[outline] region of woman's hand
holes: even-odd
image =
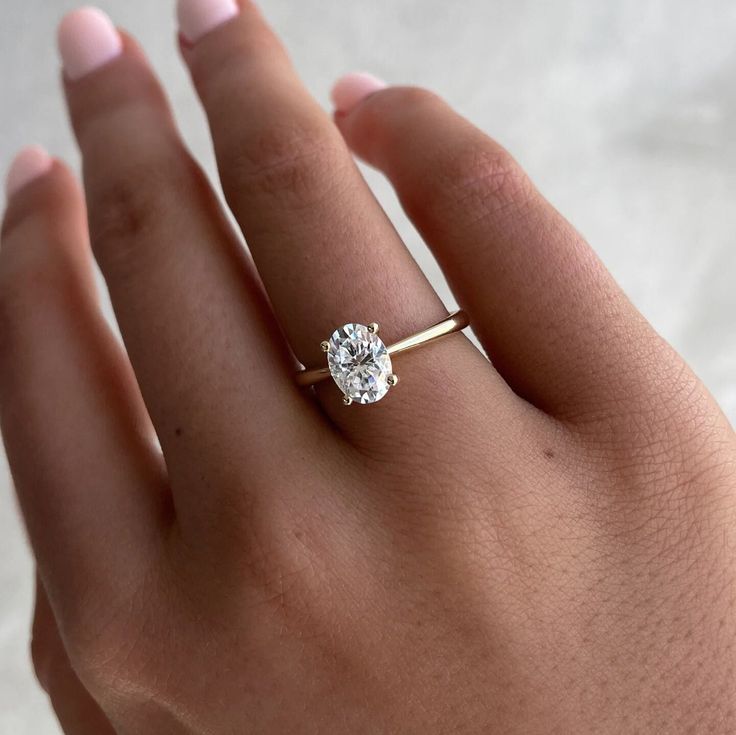
[[[733,733],[736,729],[736,511],[736,440],[724,417],[699,381],[635,310],[585,243],[534,188],[510,155],[427,91],[387,87],[366,76],[348,77],[337,86],[334,123],[305,92],[278,41],[251,3],[181,0],[182,50],[208,117],[228,204],[249,243],[250,261],[202,173],[181,143],[164,96],[140,49],[101,15],[86,10],[66,18],[60,34],[69,109],[84,161],[85,197],[66,168],[37,150],[22,154],[13,171],[0,255],[0,390],[3,435],[40,572],[33,652],[36,668],[67,733],[79,735],[294,733]],[[376,405],[346,407],[331,380],[310,391],[295,386],[296,364],[324,365],[319,343],[344,321],[379,322],[388,343],[442,319],[446,311],[364,183],[348,149],[388,174],[411,218],[435,254],[492,362],[459,334],[395,360],[403,382]],[[100,313],[92,284],[92,252],[105,276],[127,351],[121,351]]]

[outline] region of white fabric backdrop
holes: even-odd
[[[326,104],[330,81],[345,70],[366,69],[395,82],[412,82],[432,87],[513,151],[549,197],[589,239],[639,308],[688,360],[713,391],[733,423],[736,418],[736,84],[736,5],[728,0],[616,0],[594,3],[587,0],[466,0],[462,3],[426,0],[261,0],[268,16],[284,36],[310,89]],[[6,167],[17,147],[35,141],[73,162],[78,161],[63,111],[54,41],[55,26],[62,13],[74,7],[72,0],[28,0],[4,3],[0,15],[0,166]],[[32,594],[32,567],[5,466],[0,467],[0,732],[15,735],[45,735],[59,731],[32,676],[27,654],[27,634]],[[142,41],[171,93],[182,129],[196,154],[214,171],[202,116],[176,52],[172,0],[104,0],[100,5]],[[436,267],[401,214],[387,185],[372,173],[369,178],[423,266],[450,302]]]

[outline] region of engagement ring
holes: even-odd
[[[326,353],[328,366],[324,368],[306,369],[299,372],[296,379],[299,385],[306,386],[319,382],[331,376],[343,394],[343,401],[347,406],[355,402],[363,404],[374,403],[384,397],[390,388],[398,383],[398,376],[393,372],[392,357],[468,327],[469,321],[465,311],[455,311],[438,323],[389,346],[385,345],[379,336],[379,325],[375,323],[368,324],[348,323],[335,330],[329,339],[321,343],[322,350]]]

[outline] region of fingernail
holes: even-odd
[[[194,43],[214,29],[239,14],[240,10],[235,0],[178,0],[177,9],[177,15],[180,32],[190,43]]]
[[[386,83],[372,74],[360,72],[347,74],[336,81],[331,91],[331,98],[336,110],[343,113],[348,113],[371,94],[387,87]]]
[[[119,56],[123,47],[121,37],[111,20],[103,11],[93,7],[84,7],[67,14],[61,21],[58,32],[58,44],[65,75],[71,80],[77,80],[96,70]]]
[[[21,150],[14,159],[8,171],[6,179],[6,195],[8,199],[34,180],[40,177],[49,171],[53,164],[53,160],[41,146],[30,146]]]

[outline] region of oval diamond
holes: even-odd
[[[392,372],[391,360],[386,347],[381,339],[365,325],[354,323],[349,323],[335,330],[328,342],[327,359],[330,372],[335,382],[343,393],[354,401],[364,404],[376,402],[386,394],[390,386],[388,379]]]

